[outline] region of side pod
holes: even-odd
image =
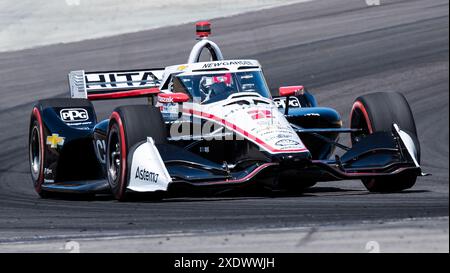
[[[44,142],[43,157],[43,162],[44,182],[48,183],[70,181],[97,179],[102,178],[101,168],[99,167],[92,142],[92,131],[97,121],[95,111],[90,101],[83,99],[65,99],[48,99],[38,101],[34,107],[31,119],[40,121],[43,133],[42,137]]]

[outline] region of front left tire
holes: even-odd
[[[153,138],[155,144],[167,143],[167,131],[161,114],[158,108],[146,105],[133,105],[131,106],[123,106],[114,110],[111,116],[107,135],[106,154],[106,163],[108,180],[112,193],[117,200],[122,201],[126,200],[129,194],[126,189],[128,185],[129,178],[128,161],[128,155],[133,146],[144,141],[149,137]]]

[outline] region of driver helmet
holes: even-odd
[[[216,95],[214,93],[215,88],[213,87],[219,85],[229,87],[231,88],[232,84],[232,74],[230,73],[226,73],[224,74],[209,76],[203,76],[200,81],[199,86],[199,90],[201,91],[202,101],[206,101],[210,99],[212,95]]]

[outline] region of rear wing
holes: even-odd
[[[84,70],[72,71],[68,74],[71,98],[83,98],[93,100],[115,99],[137,97],[145,97],[152,96],[160,92],[159,87],[165,69],[161,68],[159,69],[138,70],[124,71],[92,72],[85,72]]]

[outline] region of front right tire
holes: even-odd
[[[361,96],[356,99],[353,105],[350,117],[351,128],[362,129],[362,131],[351,135],[352,144],[356,143],[361,137],[378,132],[391,132],[393,123],[397,124],[401,130],[409,134],[413,140],[415,144],[417,152],[416,156],[420,164],[420,145],[418,140],[416,127],[413,115],[410,107],[406,99],[401,93],[393,92],[378,92]],[[361,180],[369,192],[379,192],[383,193],[390,192],[398,192],[413,187],[417,179],[417,175],[407,174],[394,175],[396,176],[365,179]]]

